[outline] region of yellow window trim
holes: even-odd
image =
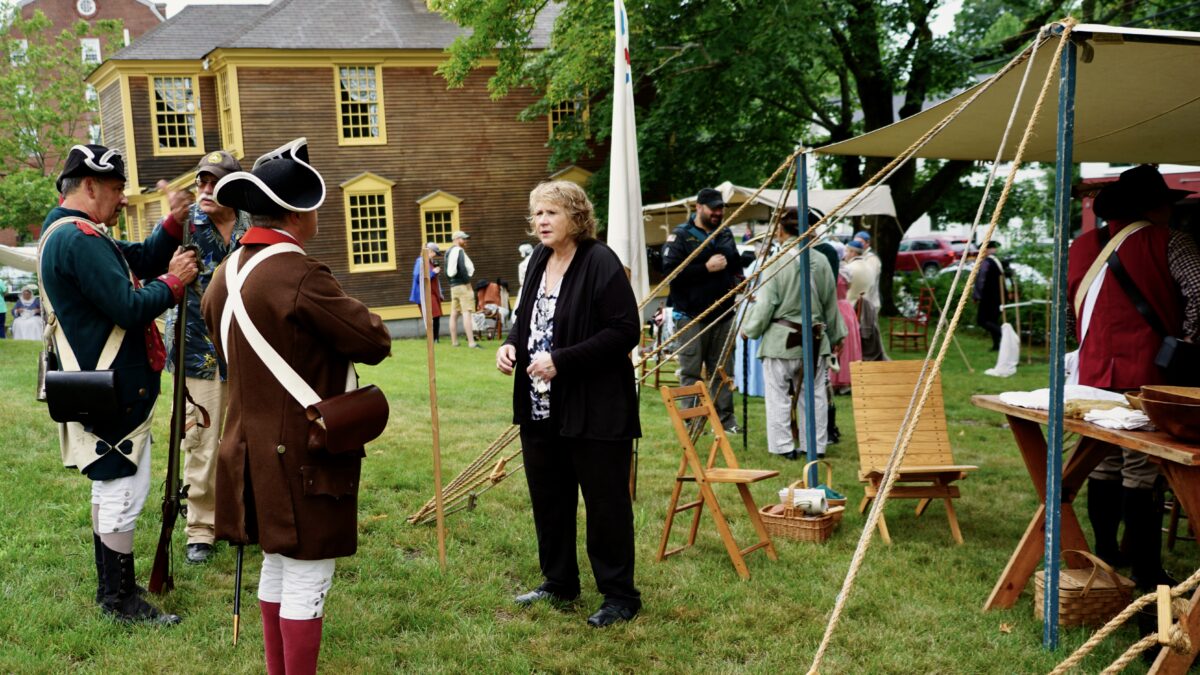
[[[586,94],[574,99],[564,100],[552,105],[547,113],[548,137],[553,138],[555,132],[555,128],[561,123],[561,119],[556,121],[555,117],[557,112],[563,112],[568,104],[573,106],[572,114],[578,115],[582,114],[582,123],[586,128],[589,122],[590,116],[590,103]]]
[[[232,153],[239,160],[244,157],[240,111],[240,101],[238,88],[237,67],[228,65],[214,73],[216,77],[215,88],[217,95],[218,118],[221,135],[221,142],[224,149]],[[225,83],[224,92],[220,84],[223,76]],[[223,109],[228,107],[228,113]]]
[[[392,188],[395,182],[368,171],[360,174],[340,184],[343,191],[343,199],[346,237],[347,258],[350,273],[389,271],[397,270],[397,257],[395,245],[394,211],[392,201]],[[387,260],[381,263],[357,264],[354,261],[353,236],[351,210],[351,196],[382,195],[385,212],[386,229]]]
[[[570,165],[549,176],[550,180],[563,180],[571,182],[585,188],[593,175],[593,172],[588,171],[575,165]]]
[[[181,156],[201,156],[206,154],[204,139],[201,100],[198,75],[194,73],[164,72],[158,72],[147,75],[148,95],[148,100],[150,111],[150,123],[152,138],[152,155],[158,157]],[[187,77],[192,79],[192,88],[195,107],[194,115],[196,134],[196,148],[160,148],[158,131],[157,112],[155,104],[154,83],[155,78],[181,78]]]
[[[337,119],[337,138],[339,146],[364,146],[387,145],[387,136],[382,68],[381,64],[361,61],[347,61],[342,63],[335,63],[333,67],[335,107]],[[374,70],[375,83],[378,126],[378,137],[346,138],[344,134],[345,127],[343,121],[341,93],[341,68],[369,68]]]
[[[451,225],[446,237],[432,240],[440,245],[453,243],[449,235],[460,229],[460,211],[459,206],[464,200],[442,190],[438,190],[415,200],[419,206],[419,222],[423,245],[430,242],[429,233],[427,227],[426,216],[427,212],[442,211],[449,211],[451,215]]]
[[[127,176],[126,195],[137,195],[141,193],[139,182],[137,157],[135,141],[131,96],[129,86],[129,78],[124,75],[119,75],[119,83],[122,108],[124,139],[125,146],[123,156],[126,166]],[[104,89],[97,86],[98,93]]]

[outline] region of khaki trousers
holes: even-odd
[[[206,429],[199,426],[202,417],[193,404],[188,403],[185,422],[188,427],[183,441],[184,461],[183,479],[188,491],[187,506],[187,543],[203,543],[212,544],[214,540],[214,519],[215,501],[214,482],[217,455],[226,409],[228,384],[218,379],[211,380],[199,378],[186,377],[186,385],[193,400],[208,411],[211,425]]]

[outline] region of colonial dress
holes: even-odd
[[[853,303],[848,300],[849,279],[848,275],[839,273],[837,277],[837,300],[838,308],[846,325],[847,333],[839,354],[840,371],[831,373],[830,381],[833,387],[850,387],[850,378],[851,362],[862,361],[862,348],[858,316]]]
[[[13,338],[19,340],[42,340],[45,325],[42,315],[40,299],[32,296],[28,301],[20,297],[14,305],[12,310],[14,318],[12,326]]]

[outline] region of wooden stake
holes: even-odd
[[[436,522],[439,562],[441,569],[445,570],[447,564],[445,540],[445,520],[442,484],[440,448],[440,432],[436,388],[434,345],[432,331],[431,300],[431,290],[429,286],[429,264],[428,249],[423,247],[421,251],[421,266],[420,287],[422,312],[427,348],[427,363],[431,420]]]

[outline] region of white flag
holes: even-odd
[[[614,0],[614,12],[616,28],[614,56],[614,78],[607,241],[630,273],[631,286],[639,303],[648,295],[649,285],[643,221],[631,70],[629,54],[629,29],[627,17],[622,0]]]

